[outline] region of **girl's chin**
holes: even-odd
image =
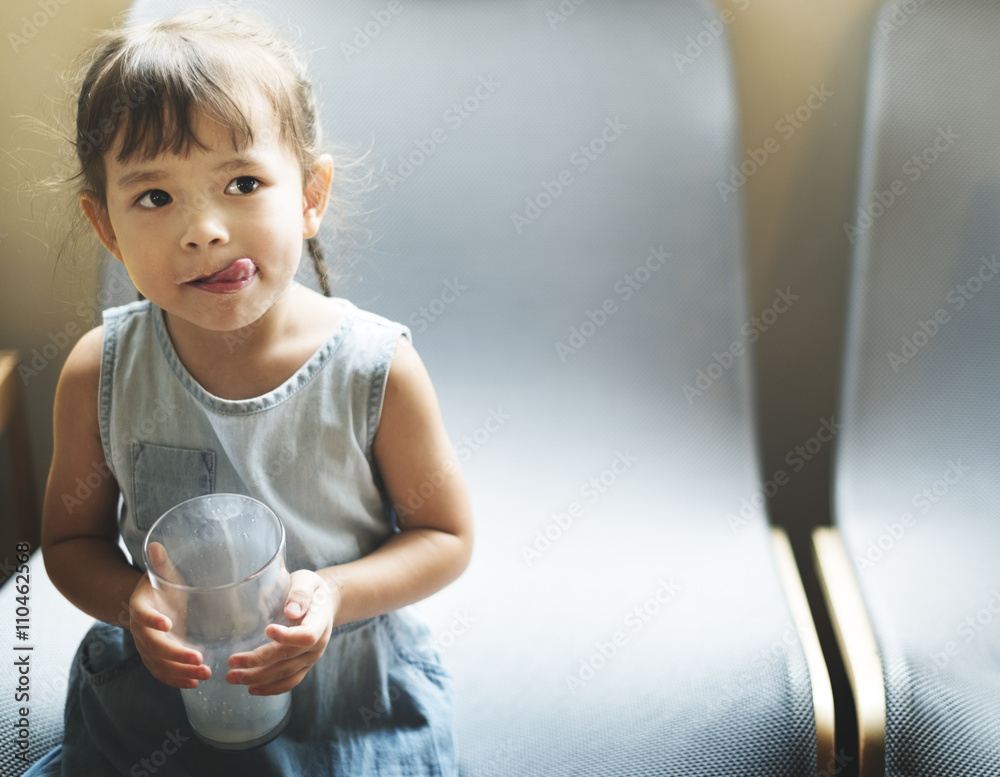
[[[260,275],[256,274],[251,282],[244,288],[233,293],[212,293],[199,289],[187,289],[175,299],[158,301],[155,297],[149,297],[152,302],[163,310],[168,323],[174,322],[181,327],[188,326],[202,331],[239,335],[241,331],[258,324],[265,315],[272,315],[281,310],[294,309],[297,304],[298,294],[302,289],[292,278],[277,290],[264,283]]]
[[[259,313],[255,311],[231,311],[224,313],[212,315],[205,311],[199,311],[195,316],[181,311],[172,311],[164,308],[164,315],[169,331],[173,334],[179,331],[203,334],[210,336],[214,334],[242,340],[250,329],[259,321],[267,309]]]

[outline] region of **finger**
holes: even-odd
[[[169,632],[173,626],[171,619],[166,615],[155,609],[144,605],[139,600],[133,599],[130,611],[130,620],[133,628],[138,626],[162,632]]]
[[[298,684],[315,662],[309,655],[299,657],[253,670],[232,670],[226,674],[226,681],[234,685],[245,685],[253,689],[268,689],[267,693],[253,695],[270,695],[283,692]],[[275,690],[280,685],[283,690]]]
[[[292,620],[297,620],[301,618],[308,612],[313,596],[315,586],[306,586],[299,583],[294,583],[289,591],[284,609],[285,616]]]
[[[148,631],[144,633],[138,632],[134,633],[135,640],[143,649],[139,652],[154,656],[159,660],[194,666],[199,666],[203,664],[203,658],[200,652],[184,645],[171,636],[158,631]]]
[[[329,593],[325,587],[317,587],[309,609],[299,623],[287,626],[279,623],[271,624],[265,629],[265,634],[274,640],[285,644],[301,646],[307,646],[311,643],[325,642],[324,634],[328,634],[332,626],[332,615],[324,605],[324,599]]]
[[[310,667],[306,667],[292,675],[279,681],[268,683],[255,685],[251,685],[248,689],[250,695],[259,696],[267,696],[280,694],[291,690],[300,683],[307,673]]]
[[[252,651],[230,655],[228,663],[232,669],[252,669],[266,666],[290,659],[301,654],[306,651],[302,646],[286,645],[276,642],[268,642]]]
[[[298,655],[325,643],[323,639],[324,625],[321,618],[317,617],[314,623],[306,619],[301,625],[289,627],[278,624],[269,624],[264,634],[272,640],[250,651],[231,655],[228,663],[231,668],[252,668],[266,665]]]
[[[278,644],[290,647],[305,648],[310,648],[320,641],[322,634],[322,624],[308,623],[304,621],[299,626],[286,626],[279,624],[270,624],[265,630],[265,635]]]
[[[211,677],[211,669],[206,665],[194,666],[165,661],[151,662],[155,668],[150,670],[158,679],[174,687],[187,688],[196,688],[199,681],[206,680]]]
[[[159,577],[169,582],[180,585],[185,585],[185,581],[168,557],[165,546],[161,543],[155,542],[150,542],[148,548],[148,555],[155,572]]]
[[[194,689],[198,687],[200,681],[207,680],[211,675],[210,669],[206,667],[197,668],[196,672],[192,674],[193,667],[168,663],[155,666],[149,670],[158,680],[172,687],[187,689]]]
[[[129,609],[132,620],[138,620],[143,624],[159,630],[166,630],[170,628],[170,624],[164,625],[164,621],[170,621],[169,617],[163,610],[163,602],[161,596],[151,584],[150,573],[146,573],[139,581],[129,601]]]

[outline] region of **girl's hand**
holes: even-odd
[[[164,613],[159,595],[153,587],[148,572],[140,578],[130,598],[129,604],[131,633],[144,664],[157,679],[170,686],[180,688],[196,688],[199,680],[204,680],[211,676],[210,668],[202,664],[202,657],[199,652],[183,645],[170,632],[174,625],[170,616]],[[151,559],[158,573],[170,580],[174,572],[161,545],[154,543],[150,546]]]
[[[298,685],[309,670],[323,654],[329,641],[338,604],[331,588],[321,576],[311,570],[297,570],[290,575],[290,588],[284,610],[285,616],[293,623],[289,627],[271,623],[264,632],[273,641],[250,652],[233,654],[228,661],[231,668],[226,677],[230,684],[248,685],[250,695],[274,695],[286,692]]]

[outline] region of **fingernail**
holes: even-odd
[[[300,616],[302,612],[302,606],[297,602],[292,602],[288,605],[287,610],[291,617],[295,617],[296,618]]]

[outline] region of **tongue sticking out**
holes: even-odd
[[[235,261],[229,266],[212,275],[197,280],[198,283],[234,283],[246,280],[252,277],[255,272],[255,267],[252,261],[248,258],[242,258]]]

